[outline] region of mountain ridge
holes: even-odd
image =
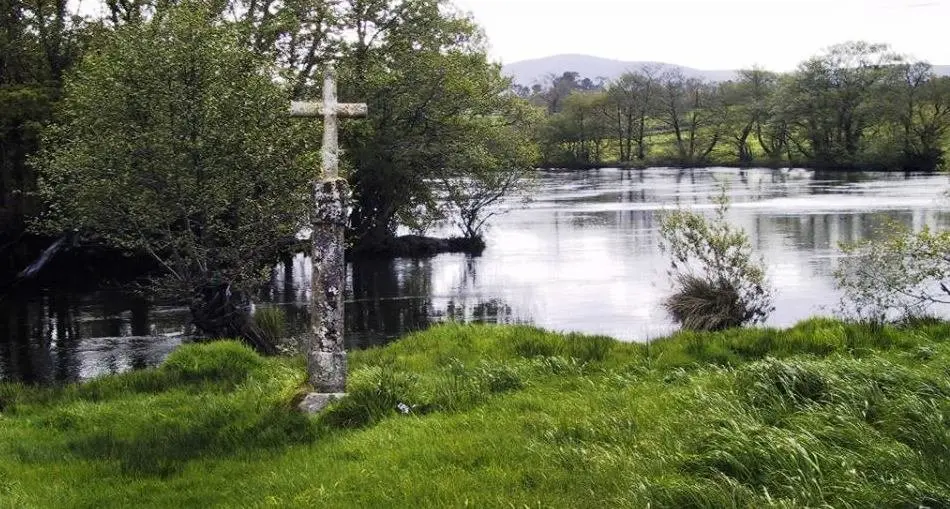
[[[582,78],[614,80],[625,72],[638,69],[645,65],[656,65],[666,69],[679,69],[686,77],[699,78],[709,81],[727,81],[734,78],[739,70],[705,70],[663,62],[647,61],[627,61],[582,54],[560,54],[518,61],[503,65],[503,74],[512,77],[515,83],[527,86],[542,82],[551,74],[559,76],[565,72],[577,72]],[[950,65],[933,65],[933,71],[940,76],[950,76]]]

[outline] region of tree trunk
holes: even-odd
[[[752,161],[752,155],[748,145],[748,139],[751,133],[753,127],[753,123],[749,123],[740,131],[739,136],[736,137],[736,141],[737,155],[740,162],[746,163]]]
[[[624,140],[626,157],[624,160],[626,162],[632,159],[632,142],[634,134],[633,131],[634,122],[633,113],[629,110],[626,115],[626,135]]]
[[[637,142],[638,152],[637,156],[639,160],[645,159],[645,149],[644,145],[645,135],[645,120],[646,116],[645,113],[641,113],[639,120],[639,130],[637,134]]]

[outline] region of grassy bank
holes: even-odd
[[[553,507],[753,507],[774,506],[895,507],[950,507],[950,326],[941,323],[879,329],[815,319],[788,330],[748,330],[709,334],[682,334],[648,345],[621,344],[605,338],[559,335],[530,328],[448,325],[410,336],[387,347],[351,355],[350,397],[313,420],[292,411],[304,378],[300,361],[260,358],[235,342],[181,348],[162,367],[52,390],[0,385],[0,507],[224,506],[329,507],[454,506]]]

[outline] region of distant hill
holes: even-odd
[[[679,68],[685,76],[701,78],[712,81],[725,81],[731,79],[735,76],[735,71],[729,70],[701,70],[659,62],[634,61],[630,62],[609,59],[585,55],[558,55],[544,58],[516,62],[503,66],[503,72],[507,75],[512,76],[515,82],[524,85],[530,85],[542,81],[550,74],[560,75],[568,71],[578,72],[580,76],[593,79],[600,78],[611,80],[618,77],[628,70],[636,70],[644,65],[651,64],[663,66],[669,68]]]
[[[725,81],[735,78],[736,70],[702,70],[659,62],[633,61],[623,61],[578,54],[566,54],[516,62],[503,66],[503,73],[513,77],[516,83],[528,86],[543,81],[549,74],[560,75],[568,71],[578,72],[580,76],[592,79],[602,78],[613,80],[629,70],[635,70],[647,64],[654,64],[670,68],[679,68],[686,77],[702,78],[709,81]],[[934,65],[935,74],[943,76],[950,76],[950,65]]]

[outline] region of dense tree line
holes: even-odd
[[[593,166],[611,163],[699,165],[706,164],[795,164],[826,168],[932,170],[943,165],[946,140],[950,123],[950,78],[935,76],[929,64],[909,60],[891,51],[887,45],[851,42],[835,46],[800,64],[795,72],[779,74],[760,69],[742,70],[733,81],[713,83],[685,76],[678,70],[652,66],[630,71],[616,80],[587,88],[574,72],[551,78],[547,86],[517,87],[514,91],[549,112],[541,136],[544,159],[551,165]]]

